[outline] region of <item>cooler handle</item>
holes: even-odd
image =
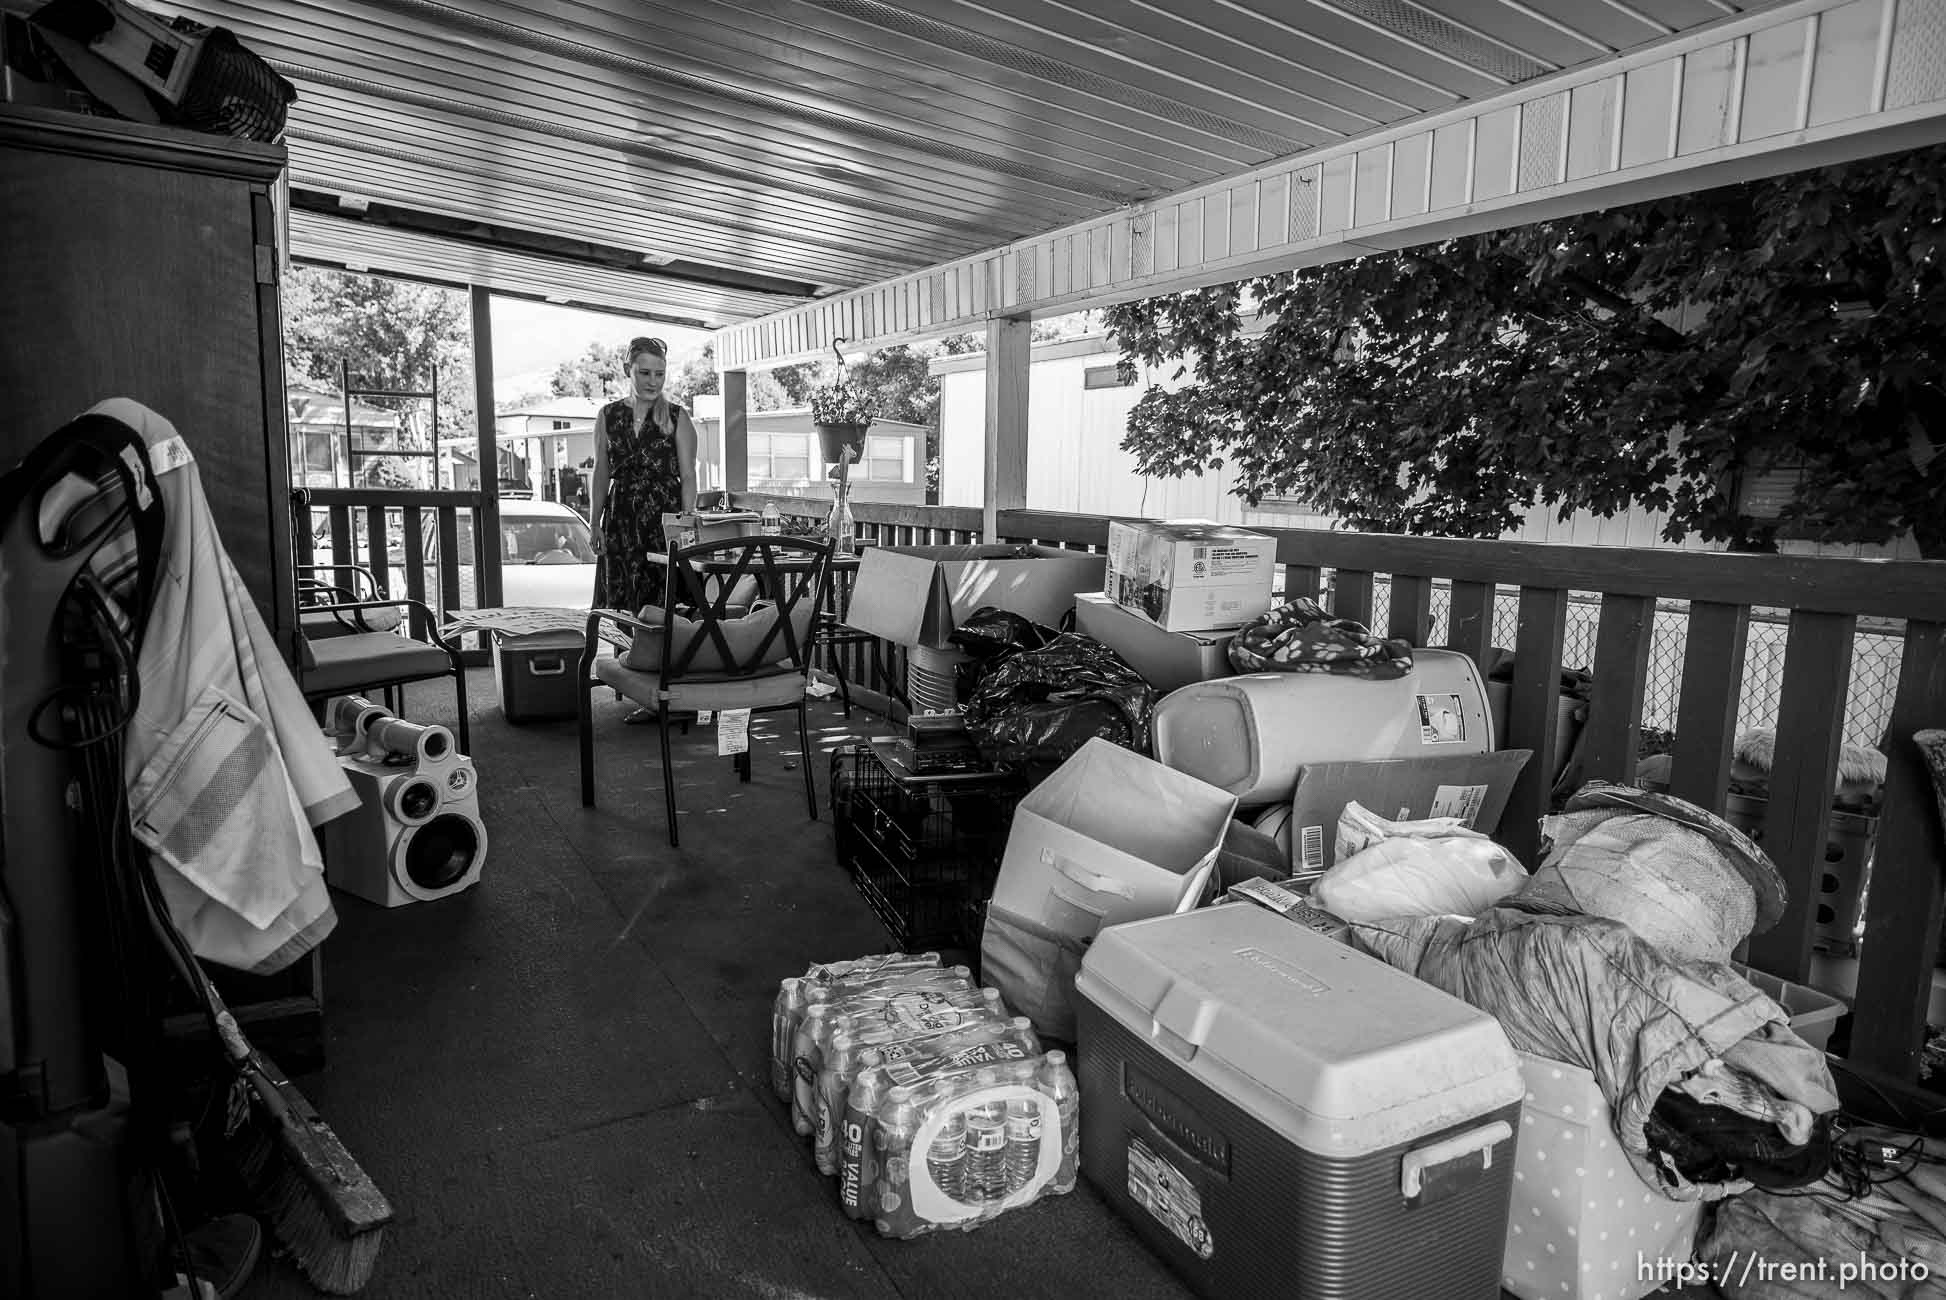
[[[1400,1190],[1407,1200],[1417,1199],[1425,1189],[1426,1175],[1441,1166],[1478,1154],[1482,1156],[1481,1171],[1492,1167],[1493,1147],[1512,1138],[1512,1129],[1506,1121],[1494,1121],[1475,1129],[1409,1152],[1403,1157]]]
[[[1041,850],[1042,861],[1057,872],[1092,892],[1109,894],[1131,901],[1135,899],[1135,891],[1129,884],[1116,878],[1087,870],[1074,861],[1047,848]]]
[[[529,660],[529,674],[538,677],[548,677],[561,675],[566,672],[566,662],[562,656],[536,656]]]

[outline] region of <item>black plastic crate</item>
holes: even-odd
[[[1021,787],[1017,779],[1001,774],[962,774],[898,777],[867,744],[837,750],[832,759],[831,791],[838,860],[896,944],[904,950],[977,946],[977,928],[968,936],[969,918],[977,917],[993,888]]]

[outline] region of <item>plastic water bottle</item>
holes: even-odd
[[[803,1014],[805,981],[793,977],[782,980],[773,1008],[773,1035],[771,1073],[773,1088],[780,1100],[790,1101],[792,1089],[792,1044],[796,1026]]]
[[[860,1047],[853,1033],[840,1029],[834,1034],[829,1048],[823,1055],[814,1091],[814,1161],[821,1174],[834,1175],[839,1172],[841,1133],[846,1091],[857,1064]]]
[[[873,1134],[877,1167],[872,1196],[868,1203],[883,1232],[889,1235],[912,1224],[909,1164],[919,1119],[914,1087],[899,1084],[891,1089],[879,1111],[879,1122]]]
[[[1041,1144],[1041,1107],[1034,1099],[1018,1098],[1007,1102],[1005,1120],[1006,1148],[1005,1173],[1006,1195],[1010,1195],[1029,1185],[1038,1169]]]
[[[966,1117],[965,1141],[967,1152],[966,1188],[968,1201],[996,1201],[1004,1199],[1007,1193],[1007,1156],[1006,1107],[1000,1103],[987,1103],[973,1109]]]
[[[823,1021],[830,1011],[829,1003],[813,1003],[805,1011],[794,1034],[791,1054],[793,1127],[799,1136],[809,1137],[815,1133],[815,1105],[814,1092],[818,1059],[817,1037]]]
[[[767,535],[779,535],[782,530],[781,510],[775,501],[765,503],[762,513],[761,532]]]
[[[1053,1050],[1046,1054],[1037,1073],[1037,1087],[1056,1102],[1062,1157],[1054,1176],[1045,1190],[1057,1194],[1072,1191],[1078,1169],[1080,1092],[1063,1051]]]
[[[953,1108],[935,1136],[927,1153],[927,1168],[935,1184],[944,1195],[957,1202],[969,1201],[967,1189],[967,1122],[963,1112]]]
[[[847,1091],[841,1136],[838,1187],[841,1208],[851,1218],[871,1218],[876,1206],[873,1184],[877,1176],[877,1155],[874,1145],[878,1111],[889,1093],[889,1078],[878,1066],[882,1059],[877,1051],[867,1050],[861,1057],[861,1068]]]

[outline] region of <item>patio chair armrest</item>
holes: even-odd
[[[378,599],[381,591],[375,572],[369,566],[353,563],[313,563],[294,565],[300,584],[308,581],[335,591],[344,591],[350,599]],[[341,574],[351,575],[353,581],[348,589],[335,580]],[[362,579],[364,588],[370,595],[361,596],[357,589],[360,585],[357,579]],[[314,575],[327,575],[332,581],[326,581]]]
[[[632,631],[662,631],[664,625],[647,621],[621,610],[611,609],[592,609],[589,614],[586,626],[586,637],[591,642],[599,636],[601,623],[605,620]]]

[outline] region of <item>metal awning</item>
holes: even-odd
[[[1494,96],[1565,70],[1602,62],[1740,12],[1732,0],[1206,0],[1167,6],[1145,0],[668,0],[461,0],[194,0],[185,12],[232,29],[298,86],[289,128],[296,256],[530,292],[544,283],[571,301],[714,325],[734,323],[989,250]]]

